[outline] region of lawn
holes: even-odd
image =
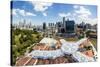
[[[76,38],[65,38],[66,41],[78,41],[80,39]]]
[[[91,38],[93,39],[90,39],[91,42],[97,51],[97,39]]]
[[[97,39],[92,39],[94,38],[90,39],[90,40],[93,45],[97,45]]]

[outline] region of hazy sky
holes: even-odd
[[[54,3],[41,2],[27,1],[12,1],[11,4],[12,8],[11,6],[12,13],[11,14],[12,18],[12,22],[14,23],[18,23],[19,21],[23,21],[24,18],[27,22],[27,23],[31,21],[33,23],[31,24],[39,25],[43,23],[44,22],[49,23],[53,23],[51,22],[56,23],[58,21],[62,21],[62,17],[66,17],[66,21],[69,17],[70,20],[75,20],[76,23],[81,23],[83,20],[85,23],[89,23],[93,24],[97,23],[97,6],[93,5],[84,5],[70,4]]]

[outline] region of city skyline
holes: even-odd
[[[12,15],[11,13],[12,17],[12,23],[19,23],[19,21],[23,21],[24,18],[26,21],[27,22],[32,22],[32,24],[39,25],[40,25],[44,22],[49,23],[55,23],[59,21],[62,21],[62,17],[66,17],[66,21],[68,19],[75,20],[75,21],[77,24],[82,22],[82,21],[86,23],[92,24],[92,25],[97,23],[97,6],[93,5],[84,5],[72,4],[68,4],[54,3],[42,2],[26,1],[13,1],[11,2],[12,6],[11,8],[12,12]]]

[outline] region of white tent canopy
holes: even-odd
[[[62,43],[61,50],[66,54],[70,53],[71,54],[77,51],[79,46],[74,43],[67,43],[67,42],[63,44]]]
[[[76,42],[77,45],[79,45],[87,40],[87,38],[84,38]]]
[[[74,56],[72,57],[76,59],[80,62],[86,62],[93,61],[95,60],[91,57],[89,57],[77,51],[78,52],[76,52],[72,54]]]
[[[85,55],[78,51],[77,51],[79,47],[79,44],[83,43],[87,38],[84,38],[82,39],[77,42],[67,42],[63,39],[60,40],[62,44],[61,48],[56,50],[46,51],[48,50],[34,50],[28,55],[30,55],[34,58],[40,58],[44,59],[53,58],[53,59],[58,57],[63,56],[66,54],[71,54],[74,56],[72,57],[76,59],[80,62],[84,62],[93,61],[95,60],[91,57],[89,57]],[[43,38],[40,42],[40,43],[44,43],[48,44],[49,43],[51,47],[51,44],[54,44],[55,45],[57,41],[52,38]]]
[[[67,42],[65,41],[67,40],[62,39],[60,39],[60,41],[62,44]]]
[[[62,39],[60,40],[62,44],[61,48],[63,52],[67,53],[65,54],[69,53],[73,53],[77,51],[79,47],[80,44],[87,40],[87,38],[84,38],[76,42],[67,42],[66,40]]]
[[[40,42],[40,43],[44,43],[50,46],[54,46],[57,42],[55,39],[51,38],[43,38]]]
[[[45,51],[41,50],[43,51],[37,50],[32,51],[30,55],[32,55],[33,58],[37,58],[48,59],[48,58],[52,59],[50,58],[55,59],[57,57],[65,55],[63,53],[60,49],[56,50],[49,51]]]

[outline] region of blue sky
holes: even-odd
[[[40,25],[44,22],[49,23],[56,23],[58,21],[62,21],[62,17],[66,17],[66,19],[75,20],[76,23],[81,23],[83,21],[87,23],[89,23],[93,24],[97,23],[97,6],[93,5],[85,5],[69,4],[53,3],[42,2],[26,1],[13,1],[11,2],[12,6],[11,8],[12,12],[11,14],[12,16],[12,23],[19,23],[19,21],[23,21],[24,19],[28,22],[26,23],[31,22],[33,23],[31,24]]]

